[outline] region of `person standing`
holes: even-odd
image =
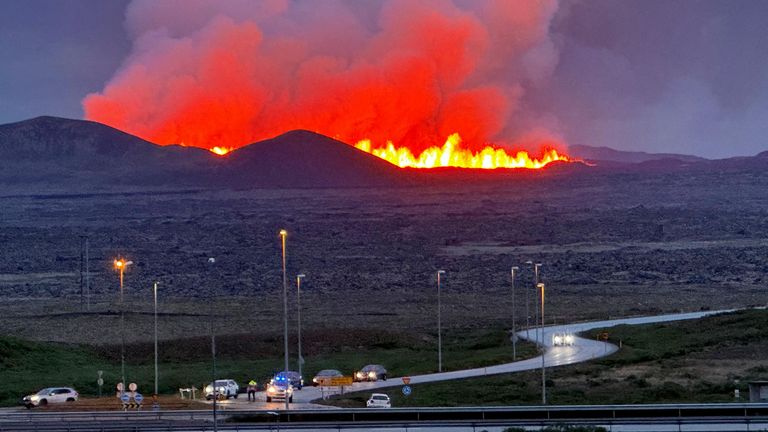
[[[256,397],[255,396],[257,389],[257,384],[255,380],[250,380],[247,387],[248,399],[250,401],[256,401]]]

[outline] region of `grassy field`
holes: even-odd
[[[97,371],[103,371],[104,394],[112,393],[120,377],[120,346],[95,347],[32,342],[2,336],[0,345],[0,405],[16,404],[22,396],[47,386],[65,385],[75,387],[82,395],[98,395]],[[348,374],[368,363],[379,363],[387,366],[390,376],[434,372],[437,366],[436,347],[432,335],[352,332],[336,335],[329,331],[310,333],[306,341],[304,376],[307,383],[320,369],[333,368]],[[242,385],[251,378],[263,383],[277,371],[282,370],[282,341],[274,338],[260,339],[245,335],[217,338],[217,377],[234,378]],[[210,381],[212,370],[209,337],[162,342],[161,346],[159,391],[166,394],[177,392],[180,387],[198,386]],[[505,329],[479,330],[450,330],[443,336],[444,368],[450,370],[479,367],[512,361],[512,348]],[[139,391],[149,396],[153,388],[153,344],[130,344],[127,351],[126,379],[139,385]],[[528,344],[518,344],[518,357],[529,357],[535,355],[535,348]],[[291,343],[291,367],[295,368],[295,344]]]
[[[547,374],[548,402],[552,404],[606,404],[696,402],[734,402],[734,390],[739,389],[743,398],[748,398],[747,381],[768,378],[768,362],[765,358],[768,346],[765,330],[768,326],[768,312],[761,310],[750,310],[689,321],[638,326],[621,326],[593,331],[584,336],[593,337],[603,331],[608,331],[611,342],[623,346],[619,352],[609,357],[588,363],[549,369]],[[414,385],[411,396],[404,397],[398,389],[388,391],[394,406],[449,406],[539,404],[541,400],[541,379],[540,370],[476,379]],[[354,407],[362,406],[370,393],[352,393],[329,401],[332,405]]]

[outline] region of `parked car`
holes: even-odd
[[[570,346],[574,345],[575,341],[575,337],[570,333],[567,332],[563,333],[557,333],[553,334],[553,346]]]
[[[314,386],[320,385],[322,380],[333,378],[340,378],[344,376],[340,371],[332,369],[325,369],[327,370],[322,370],[316,374],[312,381]]]
[[[23,398],[22,402],[28,409],[39,406],[45,406],[49,404],[71,402],[77,401],[79,397],[78,392],[72,388],[66,387],[52,387],[48,388],[45,388],[34,394],[28,395]]]
[[[289,403],[292,403],[293,397],[294,387],[290,383],[286,382],[278,382],[273,379],[266,387],[266,402],[271,402],[274,400],[283,400],[287,399]]]
[[[213,399],[214,395],[218,398],[228,399],[231,397],[237,398],[239,391],[239,385],[232,379],[215,380],[215,392],[213,383],[207,385],[204,390],[205,398],[209,400]]]
[[[370,364],[365,366],[353,375],[354,381],[375,381],[379,380],[386,381],[387,377],[387,371],[382,365],[374,364]]]
[[[294,371],[286,371],[277,373],[274,377],[273,380],[277,382],[288,382],[297,390],[301,390],[304,384],[302,376],[298,372]]]
[[[373,393],[366,403],[367,408],[391,408],[391,401],[388,395],[379,393]]]

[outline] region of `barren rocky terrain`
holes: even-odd
[[[289,287],[293,311],[295,274],[306,273],[302,297],[304,325],[315,329],[385,328],[427,331],[435,327],[436,269],[445,269],[443,322],[446,327],[474,327],[511,322],[510,266],[522,268],[517,284],[518,317],[524,322],[526,290],[533,302],[531,260],[542,263],[541,278],[547,287],[547,318],[554,322],[675,311],[765,304],[768,240],[768,175],[755,170],[648,173],[578,173],[568,176],[521,175],[503,182],[486,181],[463,185],[386,188],[269,190],[263,189],[176,190],[163,193],[127,193],[67,195],[4,194],[0,197],[0,332],[40,340],[114,344],[117,340],[118,278],[110,263],[118,254],[134,261],[124,279],[129,340],[151,339],[152,282],[160,281],[161,338],[167,339],[206,334],[214,322],[218,333],[278,334],[282,328],[281,279],[279,229],[287,229]],[[79,273],[81,236],[88,236],[90,248],[90,308],[86,309]]]

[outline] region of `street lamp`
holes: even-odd
[[[541,307],[541,322],[542,344],[542,353],[541,357],[542,361],[542,404],[546,406],[546,390],[545,367],[545,356],[544,333],[544,316],[545,294],[545,285],[542,283],[538,283],[536,288],[540,289]]]
[[[153,287],[154,309],[154,379],[154,395],[158,395],[158,318],[158,282],[155,282]]]
[[[539,280],[539,268],[543,265],[540,263],[535,263],[529,260],[530,261],[526,261],[526,264],[530,264],[533,266],[534,274],[534,291],[537,291]],[[535,336],[538,341],[538,332],[536,329],[539,320],[538,313],[538,308],[534,306],[535,318],[534,322],[535,326]],[[528,291],[526,289],[526,312],[528,315],[528,299],[527,295]],[[527,322],[527,328],[531,327],[530,326],[529,322]]]
[[[126,386],[125,367],[125,341],[124,318],[124,271],[128,266],[134,263],[131,261],[126,261],[122,258],[114,259],[114,267],[119,273],[119,280],[120,292],[119,290],[120,310],[121,313],[120,318],[121,346],[121,379],[122,379],[120,391],[121,399],[125,391]]]
[[[283,228],[279,233],[281,238],[282,250],[282,261],[283,283],[283,295],[284,317],[284,368],[285,376],[288,376],[289,365],[288,342],[288,313],[287,290],[286,258],[286,243],[287,231]],[[285,409],[289,410],[289,404],[288,397],[285,397]]]
[[[516,330],[516,317],[515,288],[515,272],[519,270],[519,267],[513,266],[511,269],[512,296],[512,332],[513,354],[513,361],[516,361],[516,343],[517,339]]]
[[[441,325],[441,275],[446,273],[444,270],[438,270],[437,273],[438,304],[438,367],[438,371],[442,373],[442,348]]]
[[[215,337],[215,330],[214,325],[215,319],[213,311],[215,311],[212,291],[209,291],[211,298],[210,305],[211,309],[210,318],[211,344],[212,366],[212,398],[213,402],[212,406],[213,416],[213,430],[217,432],[217,397],[218,399],[216,383],[216,360]],[[217,260],[213,257],[209,257],[207,261],[210,266],[214,265]],[[207,391],[203,388],[203,394]]]
[[[297,310],[298,332],[298,368],[299,376],[302,377],[302,366],[305,360],[302,358],[301,343],[301,306],[300,302],[301,284],[301,280],[307,275],[303,274],[299,274],[297,277]]]

